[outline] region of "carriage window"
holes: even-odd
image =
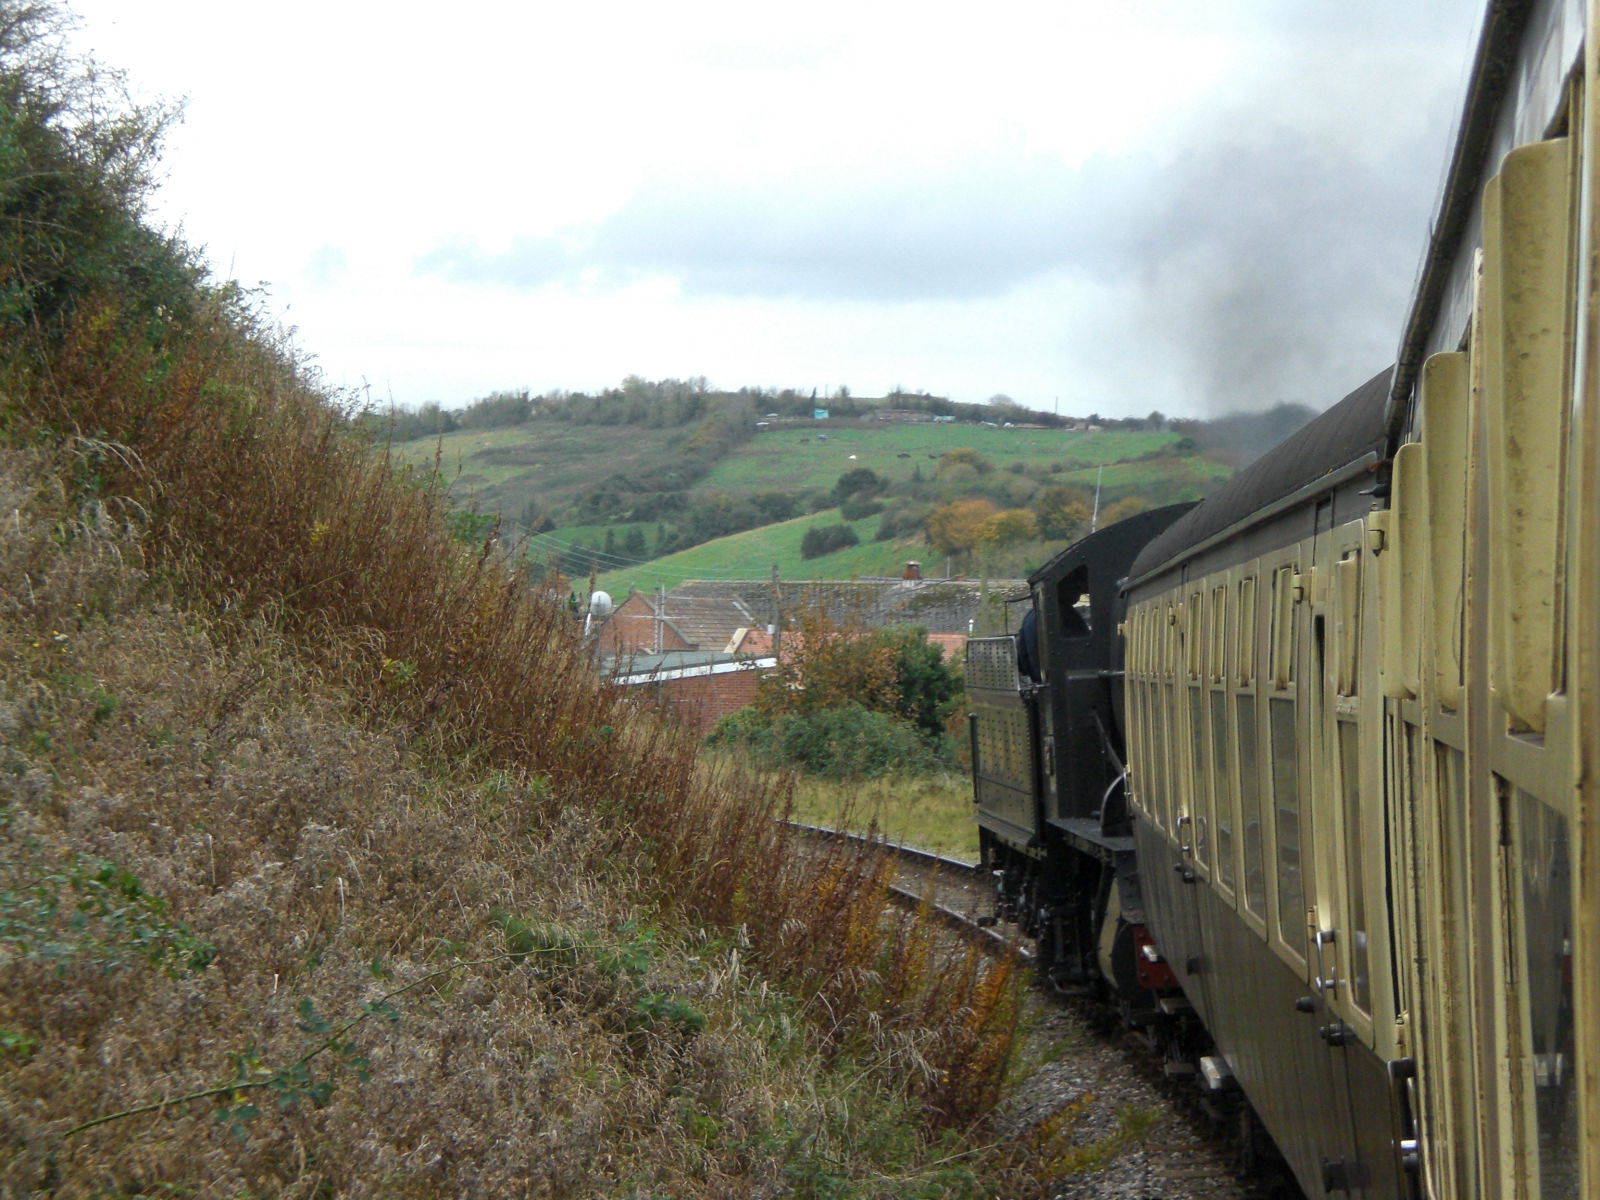
[[[1186,623],[1184,627],[1187,651],[1186,662],[1187,673],[1191,681],[1198,681],[1204,669],[1205,637],[1201,593],[1195,592],[1190,596],[1186,612]]]
[[[1335,616],[1335,685],[1338,695],[1353,696],[1358,692],[1360,613],[1360,561],[1357,552],[1352,552],[1335,564],[1334,573],[1337,606]]]
[[[1207,762],[1206,709],[1204,703],[1205,692],[1197,683],[1187,689],[1193,762],[1190,776],[1192,801],[1191,812],[1194,828],[1194,855],[1203,866],[1209,861],[1209,840],[1207,787],[1210,775]]]
[[[1345,833],[1349,910],[1346,923],[1349,929],[1347,979],[1348,995],[1352,1002],[1364,1011],[1370,1009],[1368,932],[1364,880],[1364,851],[1359,764],[1359,727],[1355,721],[1337,720]]]
[[[1228,764],[1227,714],[1226,692],[1219,690],[1209,692],[1213,779],[1212,793],[1214,800],[1217,843],[1217,867],[1220,883],[1231,890],[1235,885],[1235,873],[1233,860],[1233,826],[1232,797]]]
[[[1247,693],[1236,696],[1239,758],[1238,765],[1244,859],[1244,899],[1247,910],[1262,918],[1266,916],[1266,889],[1264,859],[1264,844],[1257,755],[1256,696]]]
[[[1172,792],[1175,783],[1172,745],[1173,729],[1173,688],[1170,681],[1176,628],[1173,606],[1166,603],[1156,614],[1159,657],[1159,681],[1155,686],[1154,706],[1156,711],[1155,724],[1158,731],[1156,746],[1156,780],[1159,791],[1158,810],[1162,827],[1170,831],[1176,820]]]
[[[1271,634],[1271,667],[1273,685],[1279,688],[1287,687],[1294,679],[1293,660],[1295,641],[1295,601],[1294,568],[1284,567],[1275,572],[1273,583],[1273,618]]]
[[[1302,955],[1306,952],[1306,908],[1298,779],[1298,756],[1295,701],[1274,696],[1269,702],[1271,769],[1275,824],[1279,934],[1290,947]]]
[[[1208,680],[1212,685],[1224,684],[1226,677],[1225,652],[1227,587],[1217,587],[1211,592],[1209,632],[1207,652],[1208,660]]]
[[[1164,830],[1173,828],[1173,795],[1170,790],[1174,780],[1173,759],[1171,755],[1171,734],[1173,730],[1173,685],[1169,683],[1156,683],[1155,690],[1155,800],[1159,820]]]
[[[1253,684],[1255,671],[1256,582],[1253,577],[1242,580],[1239,586],[1238,635],[1236,640],[1238,669],[1238,686],[1247,687]]]
[[[1579,1143],[1572,978],[1571,868],[1566,819],[1530,793],[1497,780],[1502,795],[1513,793],[1521,878],[1521,956],[1525,962],[1527,1026],[1530,1042],[1525,1049],[1525,1070],[1531,1072],[1534,1091],[1541,1197],[1579,1197]]]
[[[1204,866],[1209,860],[1208,746],[1205,727],[1206,713],[1202,680],[1205,670],[1206,626],[1201,593],[1197,591],[1190,594],[1186,612],[1185,636],[1186,642],[1186,669],[1189,682],[1185,696],[1188,720],[1191,763],[1189,774],[1190,810],[1194,831],[1193,846],[1196,859]]]

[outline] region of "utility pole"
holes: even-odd
[[[772,645],[772,651],[775,661],[779,656],[781,645],[781,596],[779,568],[775,562],[771,567],[770,582],[771,618],[769,629]]]

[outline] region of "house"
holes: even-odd
[[[719,652],[676,650],[663,653],[619,656],[604,661],[604,672],[614,684],[639,690],[703,736],[711,731],[718,718],[753,704],[761,676],[775,666],[775,657]]]
[[[758,623],[752,613],[738,597],[712,597],[635,593],[613,611],[597,634],[598,645],[602,655],[657,654],[673,651],[721,652],[729,649],[737,633]]]
[[[999,632],[1004,620],[1002,597],[1027,590],[1024,580],[933,580],[905,577],[890,579],[859,579],[844,581],[781,581],[775,586],[769,581],[685,581],[667,597],[670,605],[689,599],[719,599],[738,603],[760,617],[749,624],[770,625],[776,613],[789,614],[802,608],[820,605],[836,620],[853,617],[872,629],[904,624],[922,626],[930,635]]]
[[[801,607],[820,604],[837,617],[853,616],[872,628],[921,625],[947,661],[961,661],[967,639],[986,607],[1020,586],[1016,581],[992,581],[987,587],[974,581],[901,579],[779,583],[775,592],[770,582],[686,582],[669,594],[635,594],[616,609],[598,634],[604,675],[617,685],[639,689],[702,733],[708,733],[718,718],[753,703],[761,677],[777,665],[778,654],[793,650],[795,634],[787,631],[776,648],[769,623],[775,611],[791,613]]]

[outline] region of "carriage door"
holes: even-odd
[[[1339,1094],[1335,1108],[1343,1117],[1336,1128],[1330,1123],[1322,1180],[1329,1194],[1357,1196],[1387,1172],[1370,1158],[1389,1146],[1362,1146],[1358,1131],[1371,1123],[1366,1106],[1374,1101],[1356,1081],[1371,1060],[1361,1049],[1373,1046],[1373,938],[1369,916],[1376,908],[1371,897],[1385,895],[1368,880],[1368,865],[1379,868],[1383,833],[1381,762],[1375,715],[1362,709],[1361,581],[1364,530],[1361,521],[1330,529],[1331,504],[1319,506],[1311,576],[1306,585],[1307,671],[1304,689],[1309,756],[1309,853],[1306,864],[1306,899],[1308,915],[1307,969],[1316,1011],[1307,1018],[1330,1057],[1331,1086]],[[1375,1100],[1387,1112],[1386,1094],[1381,1088]]]

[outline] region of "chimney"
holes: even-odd
[[[903,576],[903,580],[910,581],[922,581],[922,574],[920,562],[916,561],[907,561]]]

